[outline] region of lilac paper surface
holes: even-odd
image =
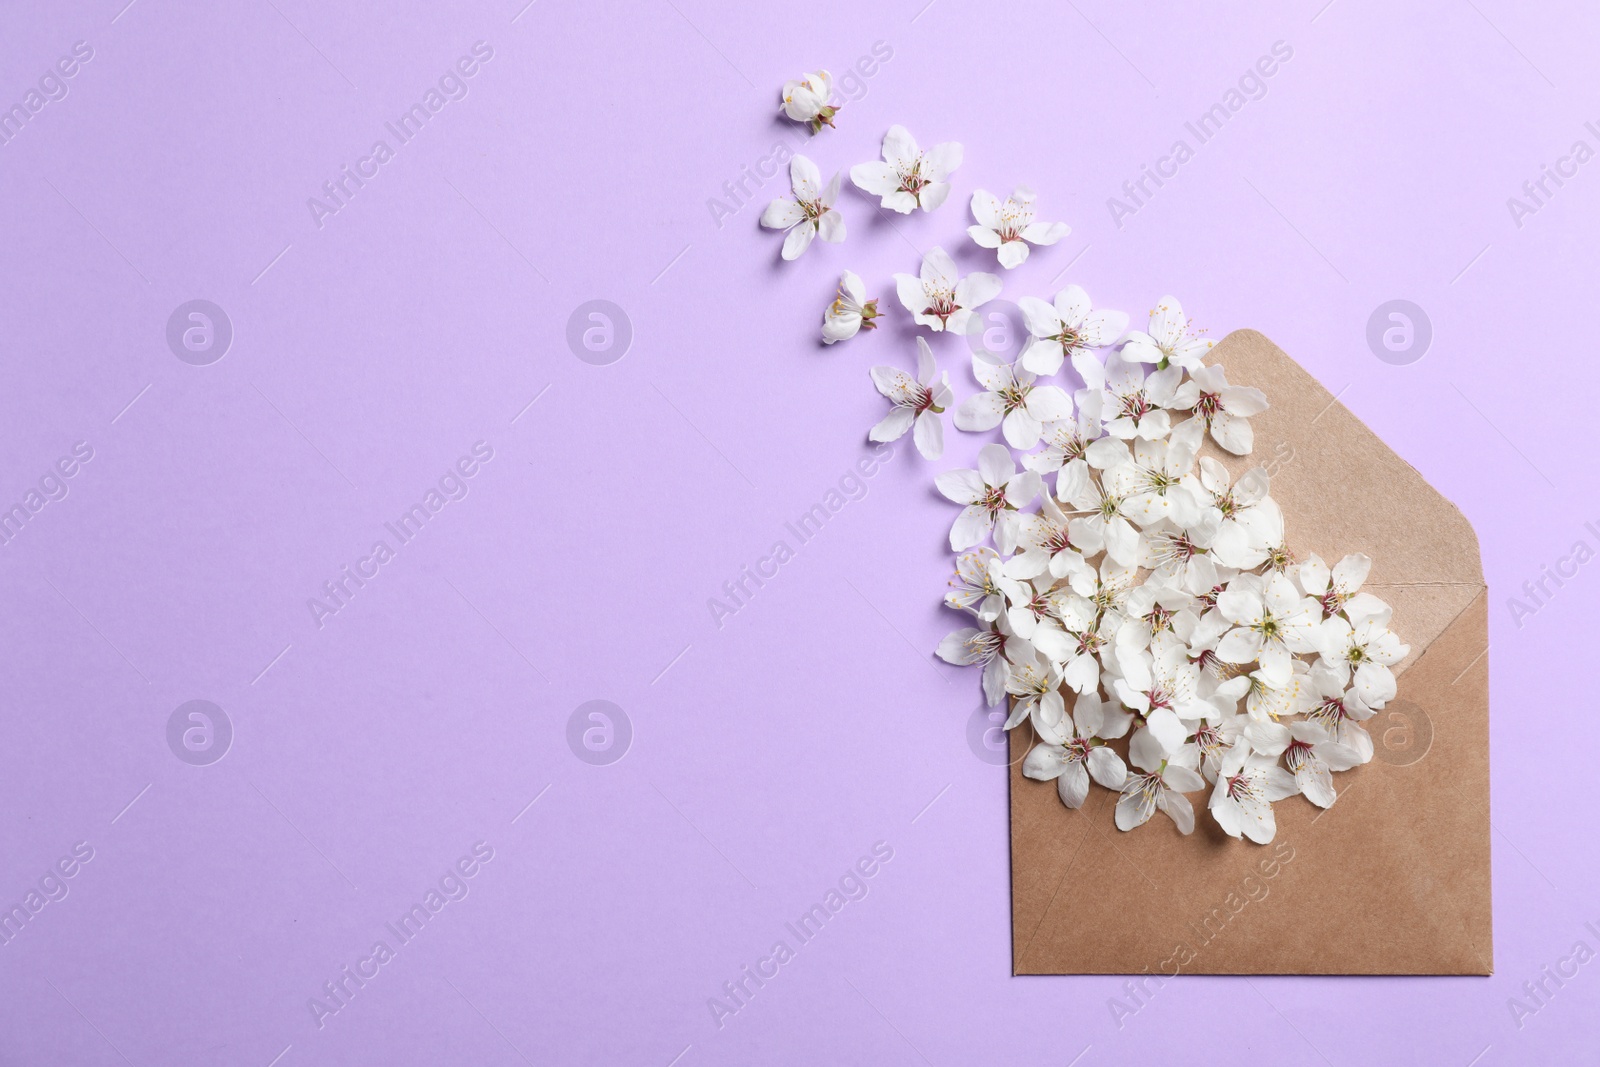
[[[726,3],[343,5],[108,0],[12,9],[0,40],[0,105],[22,104],[1,148],[0,503],[39,503],[0,550],[6,754],[0,785],[0,903],[39,905],[0,948],[0,1061],[19,1064],[1106,1063],[1166,1060],[1219,1040],[1281,1064],[1574,1062],[1597,1038],[1600,859],[1591,847],[1592,641],[1600,528],[1589,439],[1600,138],[1592,48],[1600,17],[1576,4],[1310,2],[1219,6]],[[885,411],[865,372],[915,352],[889,278],[940,243],[967,269],[996,269],[964,236],[971,191],[1025,183],[1073,234],[1004,277],[1008,300],[1075,282],[1136,318],[1168,291],[1214,334],[1257,327],[1307,367],[1476,523],[1491,591],[1496,967],[1493,979],[1182,979],[1132,993],[1121,978],[1011,978],[1005,773],[987,745],[976,677],[929,654],[958,619],[942,609],[951,508],[906,440],[857,482],[866,431]],[[886,219],[852,189],[840,197],[849,237],[786,265],[756,217],[786,183],[760,176],[776,145],[801,146],[828,174],[872,158],[896,121],[923,140],[966,144],[950,203],[932,215]],[[816,137],[773,117],[780,83],[818,67],[856,71],[835,129]],[[828,350],[816,343],[822,310],[846,266],[885,301],[887,327]],[[852,897],[807,941],[789,928],[842,881]],[[846,500],[804,544],[786,526],[839,488]],[[961,397],[973,390],[960,338],[934,343]],[[1410,300],[1412,337],[1381,342],[1392,300]],[[953,434],[945,465],[968,465],[985,436]],[[761,585],[747,577],[782,539],[793,552]],[[428,120],[404,140],[388,127],[421,101]],[[1220,103],[1227,117],[1203,144],[1189,126]],[[1245,76],[1279,43],[1293,54],[1258,81]]]

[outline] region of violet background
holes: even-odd
[[[0,954],[0,1062],[9,1064],[790,1063],[1126,1063],[1227,1047],[1282,1064],[1575,1062],[1597,1041],[1600,976],[1590,963],[1519,1029],[1506,1003],[1600,920],[1593,812],[1592,567],[1518,627],[1505,602],[1600,520],[1590,434],[1599,163],[1589,163],[1519,228],[1505,203],[1599,119],[1592,7],[1483,0],[1245,4],[711,2],[418,4],[78,0],[9,8],[0,40],[0,102],[10,105],[80,39],[95,56],[0,154],[0,496],[9,506],[80,439],[96,456],[0,554],[4,773],[0,777],[0,898],[10,905],[78,840],[97,855]],[[965,239],[967,197],[1025,181],[1073,234],[1004,277],[1007,299],[1079,282],[1103,304],[1141,313],[1169,291],[1215,336],[1254,326],[1293,355],[1474,520],[1492,593],[1495,976],[1488,979],[1178,979],[1119,1027],[1108,1006],[1120,977],[1011,978],[1005,773],[968,747],[978,679],[929,655],[957,618],[942,609],[951,508],[931,490],[935,470],[971,460],[982,439],[953,433],[946,464],[924,463],[908,445],[720,629],[706,606],[867,452],[863,434],[885,410],[865,371],[914,354],[889,278],[940,242],[970,271],[994,262]],[[848,240],[784,265],[756,219],[781,177],[718,227],[707,203],[782,140],[832,172],[871,158],[893,122],[967,148],[949,205],[892,223],[847,188]],[[305,203],[479,39],[495,51],[468,87],[320,230]],[[706,1004],[878,840],[895,850],[869,888],[719,1030]],[[496,453],[469,486],[320,630],[305,604],[480,439]],[[318,1029],[306,1004],[479,839],[496,858],[339,1013]],[[1120,229],[1105,206],[1279,40],[1294,57]],[[893,53],[819,138],[772,117],[781,82],[821,65],[842,73],[881,40]],[[236,333],[225,359],[204,368],[179,362],[164,342],[168,314],[196,296],[222,305]],[[885,300],[888,327],[827,350],[815,342],[822,309],[847,266]],[[220,763],[189,767],[167,749],[168,715],[195,697],[225,708],[236,735]],[[1422,305],[1435,335],[1420,362],[1390,366],[1367,348],[1368,315],[1394,297]],[[568,350],[568,315],[591,298],[624,308],[635,336],[621,361],[593,367]],[[631,749],[608,767],[580,762],[565,737],[575,707],[613,700],[632,723]],[[973,389],[960,339],[935,338],[960,397]]]

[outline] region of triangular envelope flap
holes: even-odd
[[[1485,586],[1477,537],[1466,517],[1298,364],[1258,331],[1240,330],[1229,334],[1210,352],[1210,362],[1223,366],[1230,384],[1260,388],[1268,397],[1269,410],[1251,418],[1255,447],[1248,457],[1232,457],[1208,442],[1207,453],[1224,462],[1236,478],[1259,464],[1270,474],[1270,493],[1283,510],[1288,546],[1301,558],[1314,551],[1331,567],[1347,554],[1361,551],[1373,559],[1372,571],[1363,587],[1394,606],[1392,628],[1413,650],[1396,673],[1409,666]]]

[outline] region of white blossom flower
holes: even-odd
[[[1201,516],[1201,503],[1183,481],[1193,470],[1197,450],[1195,444],[1175,433],[1168,440],[1137,439],[1134,444],[1131,461],[1120,476],[1130,488],[1124,510],[1143,528],[1168,520],[1182,528],[1194,523]]]
[[[1218,686],[1212,697],[1213,703],[1233,705],[1241,695],[1245,698],[1247,714],[1253,722],[1273,722],[1306,712],[1312,704],[1313,694],[1308,672],[1302,660],[1291,660],[1291,672],[1286,678],[1273,676],[1262,668],[1232,677]]]
[[[1187,724],[1197,720],[1220,721],[1221,711],[1198,695],[1199,668],[1189,661],[1182,643],[1174,640],[1157,642],[1152,651],[1119,647],[1116,657],[1125,677],[1113,680],[1112,687],[1122,705],[1132,710],[1167,752],[1177,753],[1192,732]]]
[[[1091,600],[1075,594],[1062,598],[1058,603],[1056,613],[1059,624],[1039,627],[1035,632],[1035,646],[1040,653],[1060,667],[1062,681],[1076,692],[1081,694],[1098,691],[1102,672],[1113,654],[1115,636],[1122,623],[1120,613],[1100,612]]]
[[[1006,683],[1006,689],[1014,698],[1012,708],[1004,728],[1010,730],[1031,715],[1036,730],[1042,733],[1060,723],[1065,715],[1064,699],[1060,691],[1061,676],[1054,666],[1034,655],[1023,657],[1012,663]]]
[[[853,272],[847,270],[842,273],[837,297],[825,312],[822,334],[824,343],[829,344],[855,336],[861,329],[875,329],[878,324],[874,321],[879,315],[876,299],[867,299],[864,286],[860,278]]]
[[[1175,367],[1155,371],[1147,377],[1139,364],[1122,358],[1113,353],[1102,368],[1095,360],[1075,360],[1074,364],[1090,389],[1102,392],[1102,413],[1106,434],[1124,440],[1139,438],[1150,440],[1166,437],[1171,431],[1169,408],[1183,371]]]
[[[1362,723],[1376,714],[1354,690],[1347,691],[1335,672],[1319,666],[1311,671],[1311,678],[1316,700],[1315,706],[1305,713],[1307,721],[1322,727],[1334,741],[1348,746],[1358,754],[1361,763],[1370,762],[1375,753],[1374,741]]]
[[[1124,566],[1130,567],[1137,564],[1140,550],[1140,536],[1125,505],[1135,489],[1132,470],[1125,464],[1106,472],[1099,477],[1069,478],[1065,467],[1058,477],[1058,499],[1064,488],[1070,495],[1062,500],[1078,512],[1086,513],[1087,528],[1105,544],[1109,558]]]
[[[1142,541],[1143,553],[1138,564],[1152,571],[1151,580],[1160,583],[1177,585],[1196,595],[1215,588],[1220,584],[1218,566],[1209,551],[1220,528],[1220,516],[1208,509],[1203,509],[1198,517],[1181,527],[1170,521],[1146,528]]]
[[[1172,406],[1177,409],[1192,410],[1220,447],[1235,455],[1248,455],[1253,449],[1253,430],[1247,418],[1267,410],[1267,398],[1258,388],[1229,385],[1222,366],[1190,367],[1190,378],[1177,387]]]
[[[1012,628],[1020,637],[1032,641],[1041,625],[1052,626],[1058,621],[1059,601],[1069,594],[1064,590],[1057,592],[1055,588],[1056,580],[1046,573],[1021,581],[1003,575],[998,581],[1008,604],[1006,616]]]
[[[1011,446],[1020,450],[1032,448],[1039,442],[1045,423],[1068,419],[1072,413],[1072,401],[1065,391],[1056,386],[1036,385],[1034,373],[1006,363],[985,349],[972,354],[973,377],[987,390],[968,397],[957,409],[954,418],[956,428],[971,432],[988,431],[1001,424],[1005,438]]]
[[[1093,310],[1088,294],[1077,285],[1070,285],[1055,295],[1053,306],[1036,297],[1022,297],[1017,302],[1031,337],[1019,360],[1022,367],[1038,375],[1049,376],[1059,372],[1065,360],[1081,353],[1111,345],[1127,330],[1128,314],[1119,311]]]
[[[1357,592],[1370,572],[1372,560],[1362,553],[1348,554],[1330,571],[1322,559],[1313,552],[1299,568],[1297,576],[1304,592],[1318,603],[1325,617],[1342,613],[1351,619],[1376,615],[1384,609],[1385,603],[1373,594]]]
[[[1002,592],[997,584],[1004,571],[1004,564],[995,549],[985,546],[958,555],[955,577],[948,582],[952,588],[945,596],[945,603],[950,607],[970,612],[981,621],[993,622],[1005,608]]]
[[[1090,404],[1079,404],[1077,414],[1073,417],[1048,424],[1044,427],[1041,438],[1046,448],[1023,458],[1024,465],[1042,475],[1070,468],[1088,474],[1088,465],[1085,459],[1089,445],[1100,436],[1101,428],[1098,406],[1099,394],[1081,394]]]
[[[980,450],[978,470],[956,469],[942,472],[935,479],[936,488],[948,499],[964,506],[950,533],[951,549],[958,552],[977,545],[994,530],[1001,515],[1025,507],[1035,499],[1042,488],[1039,476],[1033,471],[1018,472],[1010,452],[1005,446],[991,442]],[[1009,524],[1003,524],[1004,536],[1009,541]],[[996,541],[1002,551],[1009,551],[1011,546]]]
[[[1241,664],[1259,660],[1263,674],[1277,685],[1287,684],[1292,674],[1291,659],[1295,654],[1317,651],[1317,619],[1308,599],[1301,595],[1288,578],[1280,574],[1274,574],[1264,582],[1254,575],[1240,575],[1218,599],[1218,609],[1236,627],[1219,642],[1217,654],[1225,662]]]
[[[822,125],[834,126],[832,120],[840,107],[831,103],[833,95],[833,78],[827,70],[819,71],[803,75],[801,79],[788,81],[783,85],[780,110],[791,120],[807,124],[813,133],[819,132]]]
[[[1352,684],[1353,690],[1368,708],[1381,709],[1396,693],[1396,681],[1390,667],[1409,654],[1410,648],[1389,630],[1390,609],[1386,606],[1373,615],[1354,615],[1354,622],[1338,615],[1322,621],[1316,641],[1322,656],[1321,663],[1333,671],[1340,684]]]
[[[1191,758],[1207,782],[1215,783],[1222,769],[1225,757],[1238,746],[1250,751],[1249,741],[1245,739],[1251,722],[1246,716],[1224,710],[1220,718],[1210,721],[1203,720],[1196,725],[1194,734],[1188,743],[1188,748],[1192,753]]]
[[[1225,757],[1208,806],[1218,825],[1233,838],[1245,837],[1259,844],[1271,843],[1275,835],[1275,818],[1270,804],[1300,792],[1295,779],[1271,758],[1255,754],[1247,746],[1235,746]]]
[[[954,262],[941,248],[935,247],[924,256],[919,277],[901,273],[895,275],[898,296],[903,306],[911,312],[916,322],[933,330],[962,334],[974,332],[981,324],[972,311],[1000,294],[1001,281],[992,274],[977,272],[958,279]]]
[[[1189,323],[1175,297],[1164,296],[1150,313],[1149,330],[1130,333],[1121,351],[1122,359],[1154,365],[1163,370],[1170,366],[1192,371],[1201,365],[1201,360],[1214,344],[1211,340],[1189,334]]]
[[[1042,494],[1040,511],[1018,515],[1014,525],[1019,552],[1004,564],[1004,573],[1013,578],[1031,578],[1047,573],[1056,581],[1086,570],[1085,554],[1097,554],[1104,546],[1096,530],[1084,518],[1068,517],[1048,494]]]
[[[1158,636],[1167,635],[1176,638],[1186,648],[1199,620],[1192,608],[1194,597],[1186,591],[1171,584],[1162,584],[1153,578],[1130,591],[1124,603],[1125,622],[1116,635],[1119,653],[1125,649],[1131,653],[1147,649]]]
[[[975,192],[971,201],[971,211],[978,224],[969,226],[968,232],[974,242],[985,248],[998,249],[999,263],[1008,270],[1027,260],[1030,244],[1043,246],[1052,245],[1071,232],[1066,223],[1044,223],[1034,221],[1034,192],[1026,186],[1018,186],[1003,204],[993,194],[981,189]]]
[[[943,426],[939,417],[953,400],[947,373],[938,372],[931,350],[924,339],[919,336],[918,374],[914,379],[903,371],[885,366],[871,368],[870,375],[880,393],[894,404],[889,414],[869,431],[869,440],[880,442],[896,440],[914,427],[914,440],[919,452],[927,459],[941,459],[943,452]]]
[[[783,260],[794,260],[804,253],[816,235],[831,244],[845,240],[845,225],[842,217],[833,207],[839,192],[840,176],[836,173],[824,190],[820,174],[814,163],[804,156],[796,154],[791,161],[791,180],[794,198],[773,200],[762,214],[760,222],[763,227],[787,231],[782,251]]]
[[[851,182],[864,191],[881,197],[881,206],[906,215],[919,206],[925,211],[932,211],[945,201],[950,191],[949,177],[961,165],[963,154],[962,145],[956,142],[940,143],[925,153],[920,151],[915,140],[903,126],[895,125],[886,133],[882,148],[883,162],[862,163],[850,168]]]
[[[937,656],[954,665],[981,665],[983,690],[989,707],[997,706],[1005,697],[1010,674],[1008,661],[1022,661],[1033,655],[1031,648],[1021,638],[1007,632],[1004,622],[985,628],[965,627],[948,634],[938,647]]]
[[[1212,512],[1217,529],[1210,549],[1220,563],[1241,570],[1253,570],[1267,560],[1269,549],[1281,542],[1283,535],[1282,513],[1268,495],[1269,479],[1264,469],[1258,467],[1247,472],[1234,487],[1225,466],[1208,456],[1199,458],[1199,476],[1186,479],[1185,484],[1205,510]]]
[[[1322,727],[1312,722],[1298,721],[1288,726],[1292,738],[1283,751],[1283,758],[1301,792],[1319,807],[1328,808],[1335,802],[1336,795],[1330,771],[1346,771],[1362,762],[1359,752],[1349,746],[1333,741]]]
[[[1205,788],[1204,778],[1193,769],[1171,761],[1172,757],[1146,728],[1135,732],[1129,746],[1129,760],[1141,773],[1127,775],[1116,806],[1115,821],[1119,830],[1128,831],[1147,822],[1157,809],[1166,813],[1185,836],[1194,830],[1193,807],[1184,794]]]
[[[1031,749],[1024,761],[1022,771],[1025,776],[1038,780],[1056,780],[1061,801],[1069,808],[1079,809],[1088,795],[1090,778],[1107,789],[1120,790],[1126,779],[1127,769],[1121,758],[1096,735],[1101,723],[1100,699],[1093,695],[1079,695],[1071,716],[1064,716],[1054,727],[1040,732],[1041,743]]]

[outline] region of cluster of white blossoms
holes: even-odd
[[[1274,803],[1299,794],[1324,809],[1337,799],[1332,776],[1373,759],[1374,743],[1362,724],[1396,694],[1392,667],[1410,651],[1389,628],[1391,608],[1361,588],[1372,561],[1357,553],[1330,567],[1314,554],[1300,561],[1287,545],[1284,520],[1260,465],[1234,481],[1224,464],[1201,451],[1208,437],[1222,452],[1245,457],[1254,448],[1250,418],[1269,406],[1259,389],[1230,384],[1222,367],[1203,363],[1213,343],[1192,331],[1177,299],[1162,297],[1143,331],[1130,331],[1126,313],[1094,309],[1085,290],[1070,284],[1050,301],[1024,296],[1018,302],[1029,336],[1014,364],[979,348],[970,362],[979,389],[956,405],[949,379],[920,335],[915,373],[883,365],[870,378],[892,407],[868,438],[891,442],[909,432],[924,458],[942,458],[946,411],[960,430],[1004,437],[981,447],[977,469],[945,470],[934,479],[938,491],[961,508],[948,537],[958,562],[946,604],[974,618],[941,641],[936,654],[950,663],[980,667],[987,703],[1011,702],[1006,730],[1028,722],[1040,739],[1023,760],[1023,775],[1056,783],[1063,804],[1079,809],[1094,782],[1118,792],[1115,825],[1129,831],[1162,810],[1185,835],[1195,828],[1190,794],[1209,789],[1208,810],[1226,834],[1264,844],[1275,837]],[[904,127],[894,126],[883,141],[883,160],[851,168],[852,183],[894,211],[933,210],[945,201],[963,150],[952,141],[923,153]],[[984,272],[960,276],[952,258],[937,246],[925,254],[919,274],[895,275],[897,298],[916,323],[932,331],[971,335],[982,327],[976,310],[999,295],[1002,280]],[[1009,269],[1069,233],[1067,226],[1035,221],[1033,191],[1020,185],[1005,202],[981,189],[972,196],[970,237]],[[788,230],[782,257],[795,259],[816,236],[843,241],[838,175],[824,188],[815,164],[799,155],[791,163],[795,199],[772,202],[761,225]],[[859,277],[847,270],[822,325],[825,344],[853,337],[882,314]],[[801,122],[828,118],[826,74],[784,87],[785,108]],[[1069,364],[1081,388],[1051,383]]]
[[[906,215],[917,209],[930,213],[944,203],[951,190],[950,178],[963,162],[962,144],[946,141],[924,152],[904,126],[892,126],[883,140],[882,160],[855,165],[849,171],[852,183],[864,192],[880,198],[880,206]],[[816,237],[835,244],[845,240],[846,226],[836,206],[841,186],[841,175],[836,172],[825,186],[818,166],[806,156],[796,154],[791,161],[791,197],[772,200],[760,217],[761,226],[785,232],[781,258],[792,261],[804,253]],[[999,264],[1010,270],[1026,260],[1031,246],[1053,245],[1071,231],[1067,224],[1036,221],[1033,190],[1021,185],[1003,202],[986,190],[975,191],[969,206],[976,223],[967,229],[974,243],[996,251]],[[938,323],[918,318],[934,328],[962,332],[959,325],[945,322],[958,307],[974,308],[981,300],[960,305],[953,280],[945,289],[934,288],[929,263],[925,260],[922,280],[927,290],[916,292],[921,305],[913,308],[903,281],[899,292],[908,309],[939,319]],[[808,114],[832,116],[833,109],[814,110],[817,92],[825,88],[826,71],[785,87],[785,111],[794,119]],[[974,274],[975,284],[992,285],[991,297],[999,289],[998,280],[988,274]],[[954,266],[942,251],[936,250],[948,272],[953,278]],[[814,78],[818,87],[815,91],[806,88]],[[807,102],[797,109],[796,101]]]
[[[1350,554],[1332,568],[1314,554],[1300,562],[1287,546],[1284,519],[1261,466],[1233,481],[1223,463],[1200,452],[1207,436],[1229,454],[1248,455],[1254,442],[1248,418],[1268,407],[1260,390],[1229,384],[1222,367],[1202,365],[1211,343],[1190,333],[1178,301],[1166,296],[1151,314],[1148,331],[1125,333],[1127,315],[1092,310],[1087,293],[1071,285],[1050,304],[1027,298],[1020,304],[1032,339],[1014,366],[981,351],[973,356],[973,373],[983,390],[963,401],[954,415],[957,428],[980,431],[1000,426],[1006,442],[982,447],[977,470],[947,470],[936,477],[938,491],[962,507],[949,536],[959,561],[946,603],[975,617],[940,643],[938,654],[949,663],[979,666],[989,705],[1011,698],[1007,730],[1029,721],[1041,741],[1024,758],[1025,776],[1056,781],[1062,803],[1078,809],[1094,782],[1118,792],[1115,825],[1129,831],[1162,810],[1185,835],[1194,829],[1191,793],[1209,789],[1208,810],[1225,833],[1265,844],[1276,834],[1272,804],[1298,794],[1324,809],[1337,798],[1331,774],[1372,760],[1374,743],[1361,724],[1396,694],[1391,667],[1410,651],[1388,627],[1392,609],[1361,587],[1372,561]],[[1074,392],[1041,382],[1069,362],[1084,385]]]

